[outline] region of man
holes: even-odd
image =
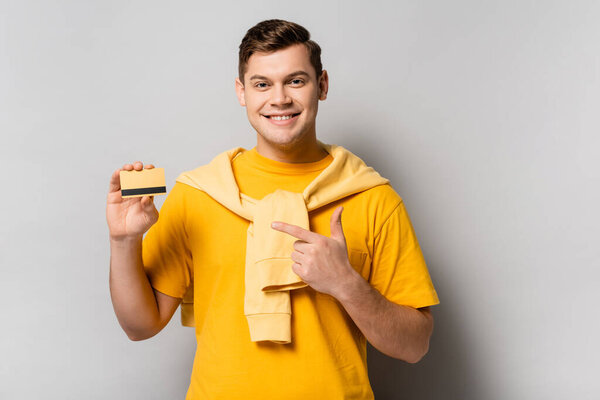
[[[196,330],[197,348],[187,399],[315,399],[373,399],[366,370],[366,340],[386,355],[414,363],[426,354],[434,323],[428,306],[439,303],[402,201],[384,178],[342,147],[323,144],[316,137],[316,118],[319,100],[326,100],[329,78],[320,61],[320,49],[303,27],[287,21],[267,20],[250,29],[240,44],[239,77],[235,79],[237,96],[257,134],[257,146],[250,150],[238,148],[219,155],[209,164],[181,175],[162,207],[159,220],[152,198],[121,199],[118,169],[112,176],[107,204],[111,249],[110,286],[114,309],[121,325],[131,340],[143,340],[156,334],[166,325],[186,294],[193,288],[193,315],[189,317]],[[140,161],[121,168],[128,170],[145,168]]]

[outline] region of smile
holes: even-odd
[[[262,115],[266,118],[269,119],[270,122],[277,125],[283,125],[293,122],[291,121],[295,121],[300,113],[294,113],[296,114],[280,115],[279,116],[273,115],[272,116],[266,115]]]
[[[279,116],[274,116],[276,115],[271,116],[267,115],[262,115],[265,116],[266,118],[270,118],[276,120],[284,120],[292,118],[300,114],[301,113],[294,113],[296,114],[291,114]]]

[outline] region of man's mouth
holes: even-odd
[[[292,114],[278,115],[263,115],[264,117],[277,121],[281,121],[288,120],[299,115],[301,113],[290,113]]]

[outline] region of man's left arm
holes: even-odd
[[[341,222],[342,207],[338,207],[333,213],[331,219],[331,238],[282,222],[273,222],[272,228],[289,234],[299,239],[294,244],[294,251],[291,256],[294,263],[291,268],[305,282],[317,291],[328,294],[336,298],[342,305],[366,338],[373,346],[386,355],[412,363],[418,362],[427,352],[429,347],[429,339],[433,330],[433,318],[428,307],[418,309],[393,303],[384,297],[353,269],[348,259],[346,243]]]
[[[390,302],[357,273],[355,277],[345,290],[336,297],[340,302],[368,341],[381,352],[389,356],[411,363],[416,363],[427,353],[429,346],[429,340],[433,330],[433,318],[428,307],[416,309]]]

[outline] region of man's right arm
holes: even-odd
[[[107,220],[110,237],[110,274],[109,283],[112,302],[118,320],[121,326],[131,340],[143,340],[151,337],[158,333],[170,320],[181,300],[164,294],[153,289],[144,270],[142,258],[142,241],[143,235],[158,219],[158,212],[154,206],[152,197],[130,198],[122,199],[120,191],[120,170],[116,170],[111,177],[109,193],[107,199]],[[123,165],[123,170],[140,170],[144,167],[141,162]],[[154,168],[151,164],[145,168]]]

